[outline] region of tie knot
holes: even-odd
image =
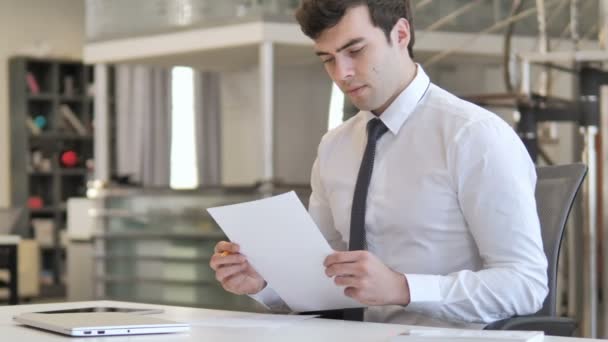
[[[379,119],[375,118],[371,120],[370,120],[367,125],[368,135],[368,140],[374,139],[372,140],[377,141],[382,135],[388,131],[388,129],[386,125]]]

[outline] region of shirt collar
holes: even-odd
[[[392,133],[396,135],[402,126],[425,94],[430,84],[430,80],[420,65],[416,64],[417,68],[415,77],[409,85],[408,85],[379,117]],[[366,117],[366,122],[377,117],[369,111],[362,111],[361,113]]]

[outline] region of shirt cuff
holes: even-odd
[[[442,300],[440,288],[440,276],[434,275],[406,274],[404,274],[408,284],[410,296],[410,303],[427,302],[438,302]]]
[[[280,297],[271,287],[267,285],[264,289],[257,293],[249,296],[260,303],[267,307],[268,309],[273,310],[280,308],[284,306],[284,302]]]

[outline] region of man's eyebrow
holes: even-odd
[[[342,46],[335,51],[338,52],[339,52],[351,46],[361,42],[365,39],[363,38],[356,38],[352,39]],[[329,55],[329,52],[317,51],[314,53],[318,56]]]

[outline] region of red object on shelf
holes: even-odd
[[[71,150],[70,150],[63,152],[61,155],[61,162],[63,166],[68,167],[73,167],[77,165],[78,163],[78,157],[77,153]]]
[[[29,71],[26,75],[26,82],[31,93],[34,94],[39,94],[40,92],[40,88],[38,83],[34,75],[30,72]]]
[[[44,204],[44,203],[43,199],[39,196],[32,196],[28,198],[27,205],[29,209],[38,209],[43,208]]]

